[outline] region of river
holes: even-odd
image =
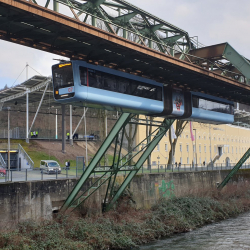
[[[140,247],[140,250],[151,250],[170,249],[201,250],[246,250],[246,249],[250,250],[250,211],[235,218],[228,219],[220,222],[205,226],[199,229],[186,233],[179,234],[162,240],[159,240],[151,244]]]

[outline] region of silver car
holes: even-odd
[[[51,160],[41,160],[40,164],[40,168],[41,172],[49,174],[52,173],[56,173],[56,171],[59,175],[61,172],[61,168],[57,161]]]

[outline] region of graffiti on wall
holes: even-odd
[[[167,198],[171,198],[175,197],[175,196],[174,192],[175,188],[173,180],[170,181],[166,183],[165,180],[162,180],[162,182],[160,186],[159,187],[159,192],[161,197]]]

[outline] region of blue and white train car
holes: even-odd
[[[152,80],[120,71],[100,66],[89,64],[83,61],[72,61],[58,64],[52,66],[52,72],[54,92],[54,97],[58,102],[65,103],[73,103],[76,105],[133,113],[143,114],[152,116],[169,117],[191,120],[201,122],[221,124],[224,123],[231,123],[234,121],[233,106],[233,102],[220,98],[200,93],[184,91],[180,89],[166,87],[162,84]]]

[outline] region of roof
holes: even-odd
[[[61,105],[55,102],[53,95],[53,89],[52,82],[50,77],[40,76],[35,75],[21,84],[9,89],[6,89],[0,92],[0,107],[6,107],[10,106],[13,109],[19,109],[20,107],[24,107],[26,104],[26,95],[28,92],[29,104],[35,106],[39,104],[44,92],[46,85],[48,85],[47,90],[44,97],[42,105],[44,106],[44,105],[52,107],[61,106]]]
[[[59,163],[57,161],[53,160],[42,160],[40,161],[49,162],[47,163],[51,162],[55,162]]]

